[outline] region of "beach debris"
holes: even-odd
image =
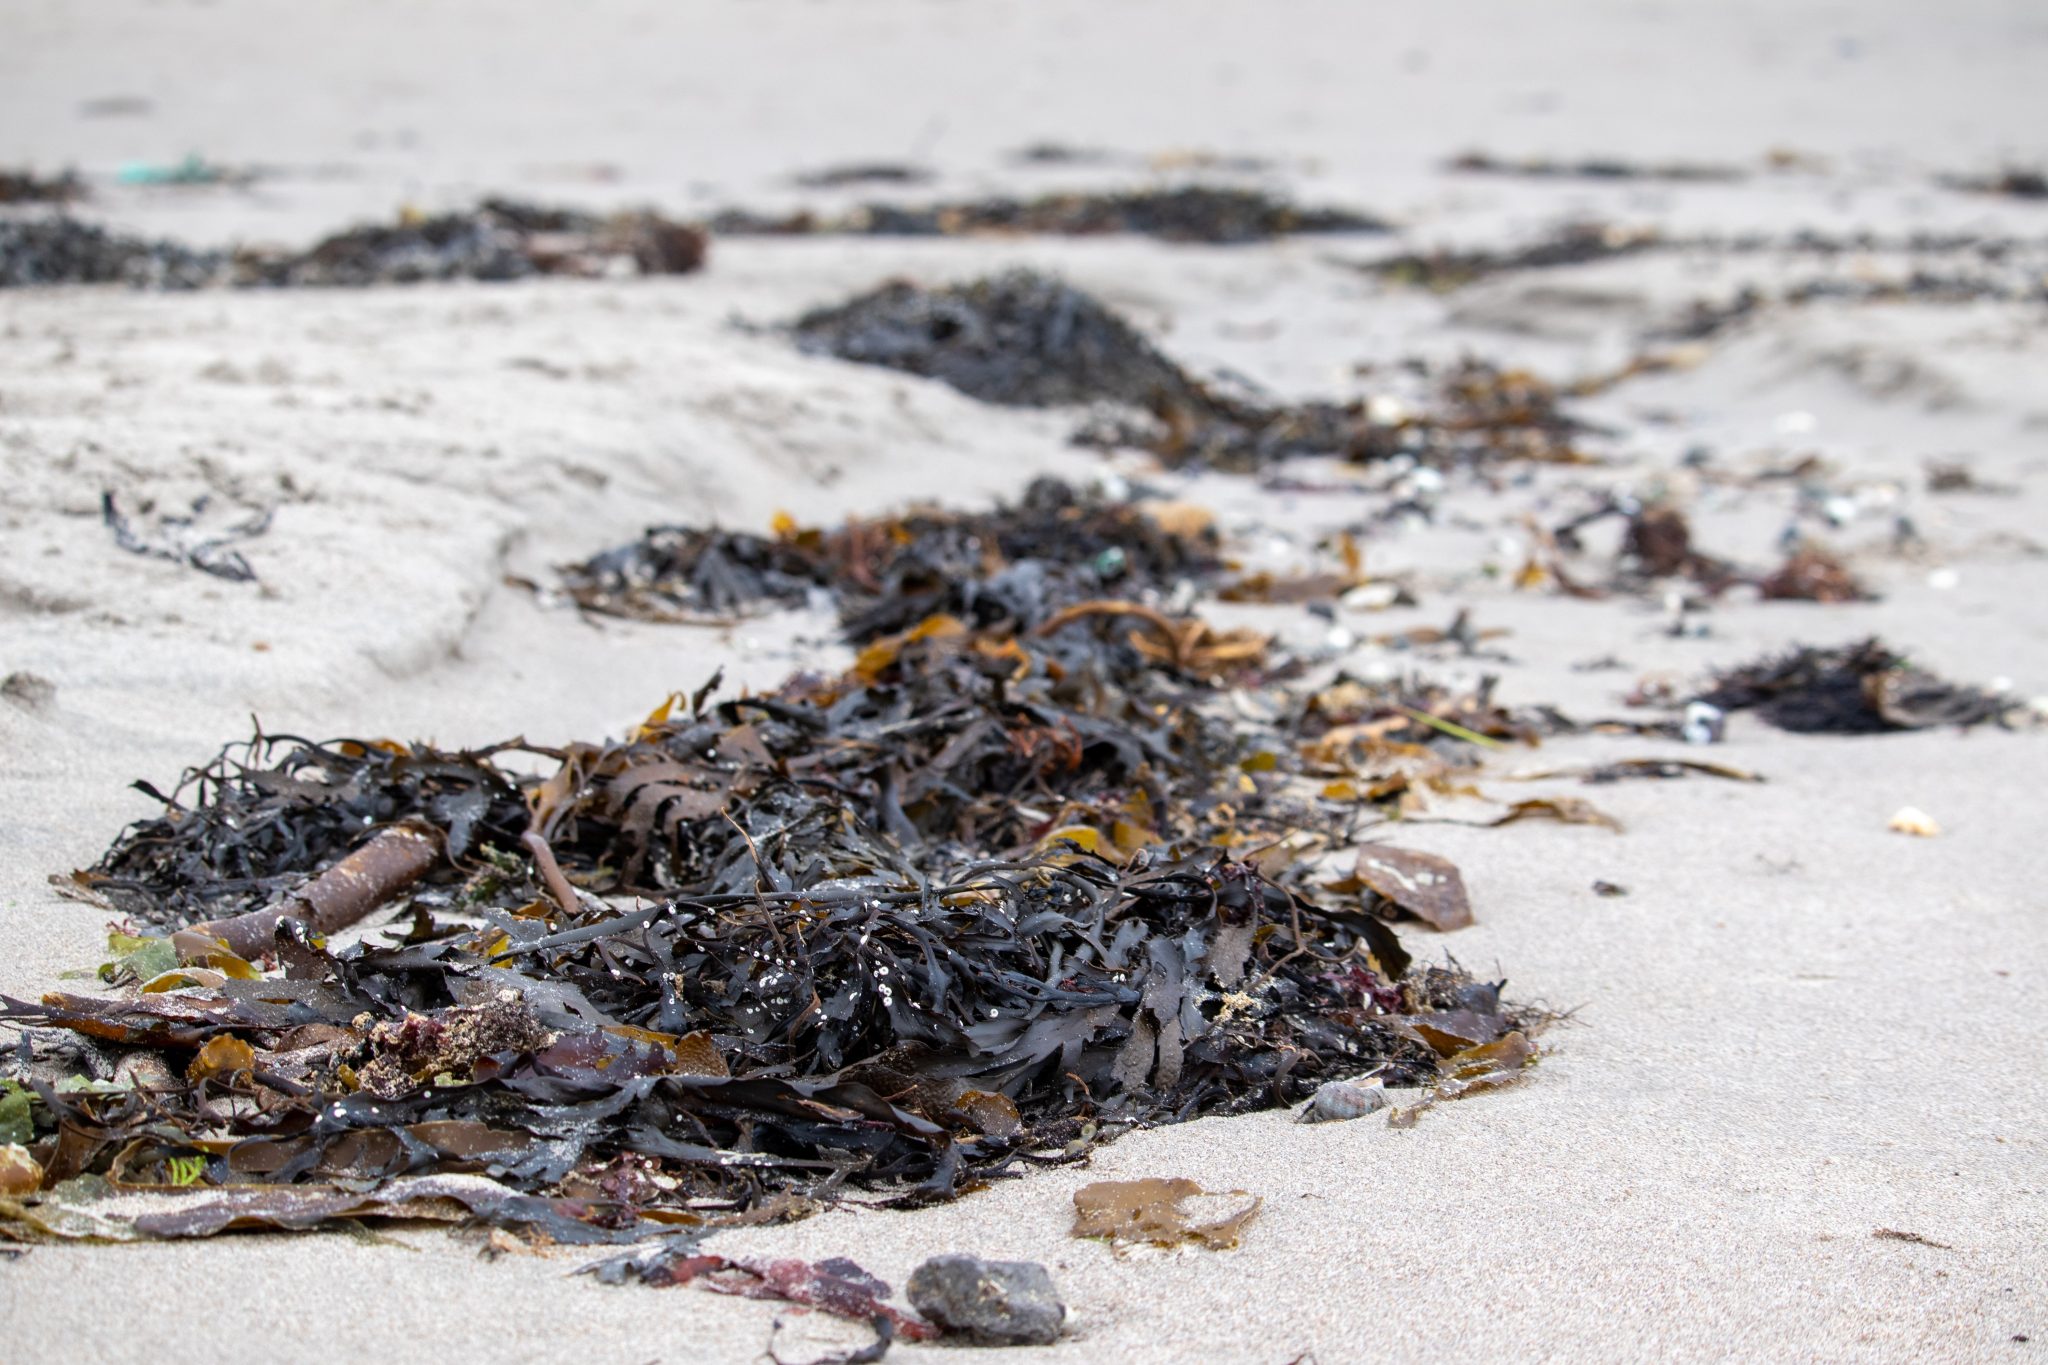
[[[1886,1228],[1878,1228],[1872,1232],[1873,1239],[1896,1241],[1938,1249],[1953,1250],[1951,1245],[1935,1241],[1915,1232]]]
[[[1834,648],[1804,646],[1721,673],[1696,700],[1726,712],[1753,709],[1767,724],[1796,733],[1858,735],[1953,726],[1963,729],[1987,722],[2012,727],[2026,706],[2008,693],[1949,683],[1915,665],[1874,637]]]
[[[1916,807],[1907,806],[1899,809],[1888,821],[1888,827],[1891,831],[1916,837],[1927,838],[1938,837],[1941,832],[1940,827],[1932,817]]]
[[[905,1292],[914,1309],[944,1334],[987,1345],[1049,1345],[1058,1340],[1067,1312],[1045,1267],[1035,1262],[989,1261],[961,1253],[928,1258],[912,1273]]]
[[[235,167],[209,160],[194,151],[172,163],[131,163],[120,168],[115,179],[123,185],[147,187],[184,187],[225,186],[242,187],[255,183],[260,173],[252,168]]]
[[[934,178],[931,170],[907,163],[887,161],[861,161],[830,165],[799,173],[792,177],[794,183],[805,188],[825,189],[874,184],[923,184]]]
[[[1592,889],[1595,894],[1603,898],[1616,898],[1625,896],[1629,894],[1627,887],[1605,879],[1596,879],[1592,884]]]
[[[1809,543],[1797,547],[1778,568],[1758,581],[1757,587],[1765,600],[1800,600],[1827,603],[1869,601],[1873,596],[1846,566],[1826,549]]]
[[[1072,1196],[1076,1212],[1071,1235],[1080,1238],[1100,1238],[1118,1249],[1139,1243],[1168,1248],[1191,1244],[1216,1251],[1237,1247],[1245,1229],[1261,1208],[1263,1199],[1244,1190],[1211,1193],[1192,1180],[1181,1178],[1147,1178],[1127,1181],[1100,1181],[1082,1187]]]
[[[1971,193],[2001,196],[2027,200],[2048,199],[2048,173],[2036,168],[2008,167],[1996,173],[1985,175],[1952,175],[1940,177],[1938,182],[1949,188]]]
[[[153,522],[147,530],[137,530],[133,520],[120,510],[115,493],[109,489],[101,494],[102,520],[119,548],[138,555],[181,564],[232,582],[256,582],[257,574],[235,545],[259,537],[269,529],[274,509],[243,509],[240,519],[226,520],[216,513],[212,495],[202,495],[183,513],[159,512],[146,503],[142,512]]]
[[[1349,1120],[1365,1116],[1388,1107],[1392,1103],[1383,1084],[1374,1079],[1328,1081],[1319,1087],[1299,1117],[1298,1122],[1313,1123]]]
[[[1352,879],[1381,896],[1397,910],[1442,932],[1470,926],[1474,919],[1462,877],[1455,865],[1438,855],[1388,845],[1368,844],[1358,851]]]
[[[0,288],[80,284],[120,283],[142,288],[177,290],[203,287],[221,280],[228,265],[228,253],[193,249],[165,240],[150,241],[61,216],[48,218],[0,218]]]
[[[67,203],[85,197],[86,185],[73,170],[54,176],[40,176],[28,169],[0,169],[0,205],[14,205],[34,203]]]
[[[357,923],[416,882],[440,861],[442,854],[436,834],[430,829],[401,823],[381,828],[366,842],[265,909],[193,924],[173,938],[185,961],[207,962],[216,944],[245,959],[260,956],[272,948],[279,922],[288,918],[302,922],[312,933],[324,936]]]
[[[713,1293],[799,1305],[872,1326],[878,1341],[869,1351],[837,1358],[844,1361],[881,1359],[894,1340],[924,1341],[938,1336],[938,1329],[885,1302],[893,1293],[891,1286],[846,1257],[831,1257],[813,1263],[794,1258],[732,1258],[700,1250],[701,1233],[686,1232],[668,1237],[652,1249],[627,1252],[581,1269],[605,1285],[636,1281],[655,1288],[693,1285]]]
[[[118,234],[70,218],[0,219],[0,287],[76,283],[123,283],[146,288],[362,286],[456,279],[499,281],[542,275],[594,277],[683,274],[702,267],[709,242],[702,230],[646,211],[601,215],[488,199],[472,210],[427,216],[407,211],[393,224],[361,226],[328,237],[302,251],[256,248],[201,250]]]
[[[1516,458],[1575,464],[1585,460],[1571,442],[1584,428],[1562,411],[1559,391],[1529,373],[1463,360],[1437,377],[1437,403],[1428,411],[1391,413],[1371,400],[1274,404],[1197,379],[1162,353],[1111,308],[1057,279],[1025,270],[932,290],[899,280],[837,306],[811,311],[791,325],[800,349],[934,378],[982,401],[1015,406],[1110,404],[1119,409],[1085,425],[1075,438],[1087,446],[1144,448],[1173,465],[1196,463],[1241,470],[1297,455],[1322,455],[1362,462],[1402,455],[1433,466]]]
[[[2006,497],[2015,496],[2019,490],[2012,484],[1981,479],[1964,459],[1933,460],[1927,462],[1925,468],[1925,488],[1929,493],[1938,494],[1966,493]]]
[[[232,283],[278,287],[371,285],[459,279],[502,281],[537,275],[592,277],[683,274],[699,269],[704,263],[709,241],[701,230],[646,210],[604,215],[489,198],[468,211],[428,215],[407,212],[394,224],[360,226],[328,237],[303,252],[240,251],[235,259]]]
[[[1565,179],[1599,181],[1663,181],[1683,183],[1729,183],[1747,178],[1747,172],[1735,166],[1677,161],[1659,162],[1637,162],[1618,157],[1591,157],[1575,160],[1546,157],[1504,158],[1478,150],[1457,155],[1446,164],[1451,172],[1537,179]]]
[[[1596,221],[1568,223],[1519,248],[1439,248],[1427,251],[1403,253],[1360,263],[1358,269],[1394,284],[1450,292],[1497,274],[1585,264],[1643,252],[1664,245],[1664,236],[1655,228],[1634,228]]]
[[[1151,592],[1194,553],[1134,509],[1092,505],[1050,486],[1028,496],[1017,528],[937,519],[907,542],[981,546],[950,569],[943,609],[927,616],[886,537],[850,527],[819,573],[858,652],[850,668],[717,702],[717,682],[668,699],[617,741],[448,752],[424,745],[259,735],[196,771],[76,882],[142,924],[184,933],[173,965],[150,943],[116,943],[116,980],[153,975],[121,994],[0,1003],[0,1021],[89,1037],[117,1059],[145,1049],[167,1061],[145,1104],[134,1091],[37,1094],[36,1157],[76,1130],[64,1171],[204,1189],[262,1208],[247,1182],[289,1192],[475,1170],[530,1204],[485,1203],[478,1218],[584,1217],[607,1230],[717,1226],[858,1185],[916,1204],[1037,1165],[1075,1160],[1130,1126],[1301,1103],[1326,1079],[1372,1072],[1416,1086],[1448,1076],[1428,1021],[1482,1044],[1541,1023],[1455,969],[1414,970],[1390,923],[1403,910],[1373,886],[1323,887],[1322,854],[1351,845],[1358,803],[1317,797],[1332,744],[1351,756],[1375,718],[1419,772],[1538,725],[1469,694],[1421,683],[1322,690],[1254,724],[1230,702],[1236,688],[1269,688],[1294,666],[1262,639],[1216,629],[1164,601],[1100,596],[1103,556],[1115,549],[1132,593]],[[336,947],[319,934],[373,902],[410,914],[384,935]],[[1446,920],[1444,888],[1407,865],[1402,899]],[[992,555],[1012,529],[1029,559]],[[1488,821],[1564,809],[1485,811]]]
[[[1753,772],[1728,765],[1684,758],[1651,757],[1615,760],[1592,764],[1519,770],[1511,775],[1515,780],[1546,780],[1572,777],[1586,784],[1603,784],[1635,779],[1676,779],[1695,774],[1742,782],[1761,783],[1765,779]]]
[[[1010,273],[930,291],[903,280],[892,282],[839,306],[814,310],[795,321],[793,333],[801,350],[935,378],[981,401],[1017,406],[1045,406],[1111,400],[1147,409],[1193,407],[1203,403],[1197,385],[1125,320],[1092,297],[1052,277],[1028,271]]]
[[[1055,608],[1110,594],[1138,597],[1171,593],[1183,580],[1207,580],[1222,572],[1218,538],[1212,526],[1178,518],[1171,505],[1112,501],[1053,479],[1039,479],[1014,502],[976,513],[923,508],[894,516],[851,518],[839,528],[811,529],[782,518],[771,536],[672,526],[651,528],[641,539],[561,570],[560,590],[584,610],[657,621],[721,619],[771,606],[794,606],[825,592],[834,596],[851,639],[860,644],[942,612],[973,621],[1003,615],[1036,623]]]
[[[1688,744],[1703,745],[1721,742],[1725,735],[1726,712],[1723,708],[1695,698],[1685,704],[1679,729],[1679,737]]]
[[[962,202],[909,205],[870,203],[842,214],[822,215],[808,209],[778,216],[734,209],[713,214],[708,223],[714,233],[727,236],[770,235],[948,236],[984,234],[1075,236],[1136,234],[1168,241],[1227,245],[1265,241],[1289,235],[1387,232],[1390,225],[1373,215],[1346,209],[1301,207],[1261,190],[1197,184],[1121,191],[1056,193],[1024,199],[1000,196]]]
[[[1764,600],[1798,600],[1835,603],[1873,600],[1873,595],[1833,552],[1812,541],[1799,541],[1777,568],[1767,571],[1745,569],[1728,560],[1699,550],[1688,517],[1673,502],[1606,495],[1591,508],[1547,529],[1530,524],[1538,549],[1530,561],[1538,572],[1523,571],[1535,580],[1555,579],[1562,590],[1578,595],[1624,592],[1643,594],[1660,590],[1669,579],[1687,579],[1709,600],[1741,585],[1753,585]],[[1562,556],[1583,550],[1582,531],[1611,516],[1625,519],[1625,528],[1613,574],[1597,587],[1575,582],[1563,574]]]
[[[1467,1043],[1473,1031],[1463,1026],[1453,1013],[1447,1013],[1431,1023],[1417,1024],[1417,1028],[1444,1056],[1442,1078],[1420,1092],[1419,1097],[1407,1105],[1396,1104],[1389,1110],[1388,1127],[1398,1129],[1410,1129],[1439,1102],[1494,1090],[1519,1082],[1536,1056],[1533,1042],[1519,1031],[1508,1032],[1488,1041]]]

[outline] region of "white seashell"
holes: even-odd
[[[1910,806],[1902,808],[1891,817],[1887,827],[1893,831],[1918,837],[1931,838],[1940,835],[1940,826],[1928,815],[1919,809]]]

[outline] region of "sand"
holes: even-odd
[[[1033,263],[1104,295],[1193,365],[1238,371],[1281,393],[1351,392],[1355,365],[1471,353],[1567,379],[1611,368],[1660,317],[1783,264],[1662,255],[1493,281],[1444,298],[1389,290],[1341,265],[1403,244],[1514,241],[1575,212],[1683,231],[1946,229],[2048,237],[2048,208],[1939,190],[1930,177],[2048,158],[2048,24],[2027,4],[1367,6],[555,5],[15,4],[0,49],[0,162],[112,170],[186,154],[282,168],[249,190],[109,191],[94,211],[127,227],[210,240],[304,241],[343,222],[500,191],[590,204],[792,204],[791,173],[846,159],[917,159],[949,194],[1143,178],[1143,158],[1193,150],[1274,157],[1277,187],[1390,215],[1405,237],[1217,249],[1122,241],[718,242],[710,271],[688,279],[169,297],[98,288],[0,294],[0,674],[26,669],[56,684],[50,707],[0,706],[0,992],[28,997],[95,959],[104,916],[53,896],[44,877],[89,862],[159,784],[248,728],[473,742],[605,734],[722,662],[744,684],[841,657],[824,618],[797,616],[712,632],[581,621],[504,584],[672,519],[743,526],[1011,492],[1037,472],[1092,478],[1105,463],[1066,444],[1071,414],[995,411],[925,382],[796,355],[767,325],[900,273],[937,281]],[[1046,1262],[1071,1306],[1072,1337],[1019,1359],[2022,1359],[2048,1341],[2048,908],[2038,884],[2043,735],[1790,738],[1738,717],[1715,758],[1764,773],[1761,787],[1696,780],[1583,789],[1627,828],[1404,829],[1463,866],[1482,923],[1415,946],[1508,976],[1512,990],[1573,1011],[1527,1084],[1391,1131],[1375,1120],[1306,1128],[1279,1114],[1137,1133],[1093,1158],[916,1214],[844,1208],[795,1226],[722,1236],[721,1250],[855,1258],[899,1286],[922,1257],[950,1249]],[[2037,539],[2048,502],[2048,333],[2040,305],[1897,303],[1779,310],[1714,341],[1687,370],[1633,380],[1582,404],[1614,465],[1450,492],[1442,521],[1372,538],[1368,563],[1415,574],[1421,606],[1342,622],[1360,636],[1449,618],[1508,628],[1502,694],[1602,715],[1641,674],[1697,675],[1783,643],[1882,635],[1949,675],[2048,694],[2048,562]],[[746,1360],[761,1353],[777,1310],[689,1291],[607,1289],[570,1274],[589,1254],[480,1258],[473,1242],[408,1229],[403,1248],[332,1235],[96,1248],[44,1246],[0,1265],[0,1358],[26,1360]],[[1704,638],[1671,638],[1654,606],[1515,593],[1482,566],[1515,567],[1521,517],[1570,506],[1575,488],[1684,486],[1679,457],[1704,443],[1734,469],[1820,452],[1892,495],[1836,536],[1884,600],[1857,606],[1725,603]],[[1125,1257],[1066,1237],[1072,1189],[1095,1177],[1180,1174],[1266,1200],[1241,1250]],[[103,489],[123,500],[275,507],[272,530],[245,547],[262,585],[225,584],[116,550],[97,519]],[[1720,160],[1758,172],[1727,185],[1539,183],[1445,175],[1442,160],[1474,145],[1502,154]],[[1283,494],[1213,476],[1166,479],[1249,538],[1342,525],[1385,501],[1362,493]],[[1701,488],[1690,504],[1708,548],[1762,563],[1790,514],[1786,491]],[[1110,148],[1139,163],[1060,174],[1010,165],[1007,150],[1046,139]],[[777,1349],[793,1360],[860,1340],[858,1329],[786,1310]],[[2017,497],[1925,494],[1922,462],[1957,455]],[[1508,764],[1670,752],[1671,746],[1584,738]],[[1941,822],[1932,841],[1886,831],[1909,803]],[[1762,173],[1774,147],[1826,159],[1825,169]],[[146,115],[88,116],[81,103],[144,96]],[[1899,511],[1925,540],[1911,555],[1888,548]],[[1574,671],[1610,653],[1626,671]]]

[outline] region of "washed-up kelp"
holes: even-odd
[[[792,325],[797,344],[806,351],[931,377],[982,401],[1015,406],[1047,406],[1108,400],[1149,409],[1195,407],[1204,402],[1198,385],[1124,319],[1092,297],[1056,279],[1028,271],[1015,272],[933,291],[899,280],[840,305],[807,312]]]
[[[202,496],[183,512],[155,511],[144,526],[121,511],[115,493],[106,490],[102,495],[102,520],[119,548],[134,554],[181,564],[230,582],[254,582],[258,575],[235,545],[265,534],[273,514],[267,509],[240,509],[243,514],[231,520],[216,514],[211,497]]]
[[[1222,568],[1213,529],[1168,530],[1142,505],[1091,498],[1056,480],[1040,479],[1013,505],[972,513],[920,509],[901,516],[850,519],[839,528],[817,530],[786,524],[771,536],[683,526],[653,527],[638,540],[562,570],[561,589],[584,610],[651,620],[711,620],[772,605],[796,605],[830,592],[856,643],[908,627],[938,612],[984,623],[1003,618],[1035,624],[1053,610],[1087,598],[1169,594],[1184,579],[1210,576]]]
[[[1940,177],[1940,183],[1946,187],[1972,193],[2002,196],[2026,200],[2048,199],[2048,174],[2040,169],[2011,167],[1991,175],[1956,175]]]
[[[0,219],[0,288],[68,284],[122,283],[141,288],[182,289],[203,287],[219,280],[228,266],[225,252],[195,250],[169,241],[153,241],[114,232],[67,217]]]
[[[1661,181],[1683,183],[1728,183],[1746,178],[1746,172],[1737,167],[1707,163],[1679,162],[1638,162],[1616,157],[1595,157],[1578,160],[1563,160],[1545,157],[1504,158],[1477,151],[1461,154],[1447,164],[1454,172],[1549,180],[1626,181]]]
[[[13,205],[34,203],[66,203],[85,195],[85,185],[75,172],[67,172],[54,176],[40,176],[30,170],[0,170],[0,205]]]
[[[146,241],[67,218],[0,221],[0,286],[119,282],[147,288],[358,286],[460,279],[495,281],[547,275],[681,274],[702,266],[708,242],[701,230],[645,211],[607,216],[490,200],[467,212],[405,217],[393,224],[359,227],[328,237],[303,252],[266,249],[197,250],[169,242]]]
[[[1671,579],[1686,579],[1709,597],[1718,597],[1739,586],[1753,587],[1764,601],[1865,602],[1875,597],[1853,571],[1824,546],[1810,541],[1794,545],[1775,569],[1748,569],[1698,548],[1689,517],[1675,504],[1609,496],[1592,509],[1538,534],[1520,581],[1530,586],[1548,580],[1570,595],[1598,596],[1608,592],[1640,593],[1656,589]],[[1614,570],[1603,585],[1585,582],[1567,572],[1562,559],[1582,549],[1581,534],[1589,526],[1611,517],[1623,518],[1625,528]]]
[[[1950,726],[1965,728],[1984,723],[2013,724],[2026,707],[2022,701],[2010,694],[1950,683],[1912,664],[1908,658],[1874,638],[1836,648],[1803,647],[1723,673],[1695,699],[1726,711],[1752,709],[1768,723],[1791,732],[1821,734],[1869,734]]]
[[[246,1216],[269,1199],[411,1173],[482,1171],[533,1202],[509,1207],[609,1229],[730,1218],[782,1193],[827,1197],[847,1184],[882,1185],[899,1201],[943,1197],[1026,1163],[1069,1159],[1130,1124],[1230,1113],[1306,1099],[1324,1079],[1377,1069],[1408,1084],[1430,1084],[1444,1071],[1432,1027],[1482,1033],[1486,1041],[1524,1021],[1457,972],[1410,973],[1391,924],[1408,900],[1359,881],[1335,890],[1292,842],[1328,846],[1352,818],[1352,803],[1303,793],[1305,772],[1229,721],[1208,678],[1258,683],[1271,669],[1257,646],[1216,661],[1189,643],[1202,636],[1155,607],[1089,599],[974,624],[946,615],[873,640],[840,677],[797,676],[774,692],[713,703],[710,689],[661,708],[627,740],[556,747],[505,746],[451,755],[421,746],[274,741],[221,761],[79,877],[137,917],[168,926],[260,900],[291,875],[327,866],[351,839],[400,823],[442,843],[400,940],[337,949],[287,920],[272,941],[284,974],[264,977],[221,950],[117,997],[54,994],[0,1013],[16,1026],[67,1029],[130,1057],[158,1053],[151,1081],[71,1091],[35,1081],[34,1157],[53,1184],[90,1172],[130,1186],[230,1186]],[[516,774],[497,761],[517,747],[554,768]]]
[[[732,209],[712,216],[709,226],[720,235],[829,235],[916,236],[987,234],[1086,236],[1133,233],[1177,242],[1243,244],[1287,235],[1386,232],[1389,225],[1372,215],[1342,209],[1301,207],[1256,189],[1196,185],[1116,192],[1050,194],[1027,199],[1004,197],[917,206],[870,203],[844,214],[822,215],[807,211],[777,216]]]
[[[1443,376],[1436,409],[1389,417],[1365,401],[1282,404],[1223,390],[1184,371],[1109,307],[1059,280],[1025,270],[931,290],[900,281],[796,320],[792,332],[803,350],[934,378],[983,401],[1019,406],[1101,403],[1138,411],[1142,417],[1110,416],[1086,426],[1076,438],[1087,444],[1148,449],[1170,462],[1243,469],[1297,455],[1328,455],[1362,462],[1402,453],[1438,464],[1486,458],[1579,459],[1570,441],[1582,428],[1562,412],[1556,390],[1530,375],[1466,360]]]
[[[1438,249],[1400,254],[1364,263],[1362,270],[1394,283],[1444,291],[1458,289],[1494,274],[1583,264],[1641,252],[1664,244],[1663,236],[1653,229],[1636,229],[1598,222],[1568,224],[1520,248]]]
[[[708,241],[700,230],[645,211],[606,216],[489,199],[471,211],[401,219],[397,224],[359,227],[327,238],[302,253],[241,253],[236,260],[235,283],[280,286],[331,285],[351,286],[454,279],[507,280],[539,275],[681,274],[702,266]]]

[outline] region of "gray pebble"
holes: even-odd
[[[1058,1338],[1066,1311],[1044,1266],[1035,1263],[986,1261],[961,1253],[928,1258],[910,1277],[906,1293],[914,1309],[949,1335],[959,1334],[976,1343],[988,1345],[1050,1344]]]

